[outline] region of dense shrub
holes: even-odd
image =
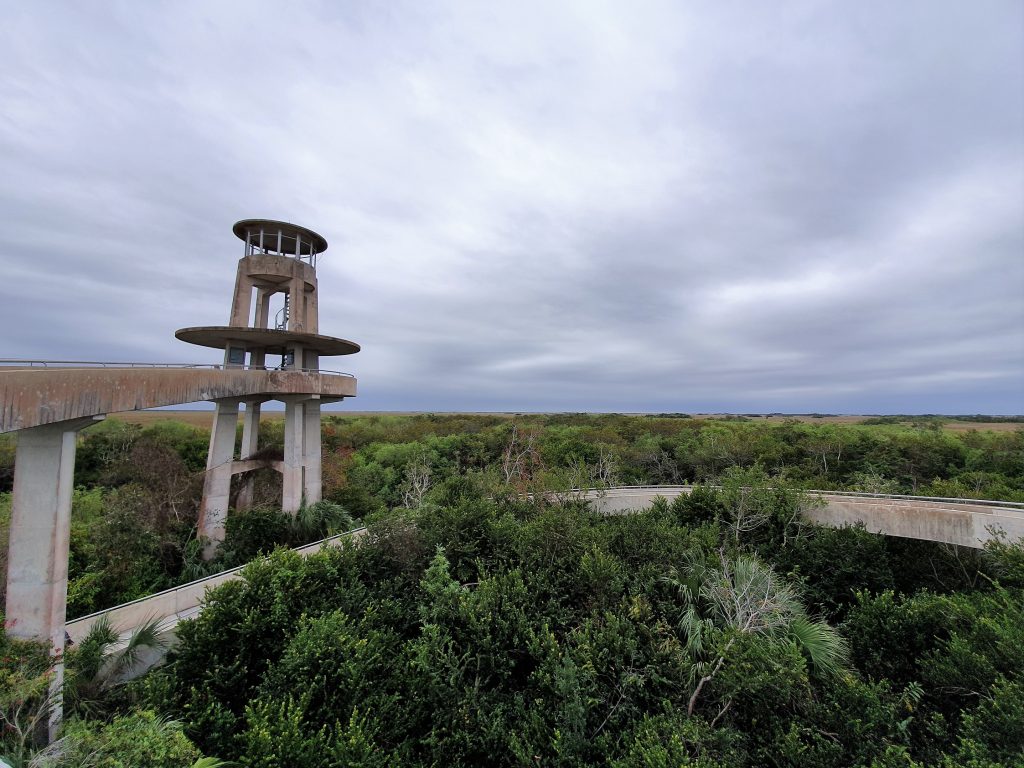
[[[159,719],[153,712],[143,711],[116,718],[108,724],[94,721],[74,720],[66,724],[61,738],[35,759],[37,768],[55,768],[59,766],[75,766],[79,768],[191,768],[202,755],[182,731],[182,724]]]
[[[369,520],[370,534],[362,545],[301,560],[284,551],[246,569],[246,580],[218,588],[201,617],[183,626],[168,671],[173,708],[202,749],[253,765],[273,765],[289,754],[292,764],[319,768],[360,760],[369,765],[780,765],[825,767],[1006,760],[1019,742],[1013,722],[1020,705],[1022,595],[979,575],[976,588],[951,594],[893,592],[890,562],[862,530],[816,531],[795,538],[769,521],[787,519],[790,499],[774,494],[762,500],[769,514],[756,546],[777,559],[778,567],[757,558],[722,519],[680,525],[678,505],[622,517],[598,518],[579,506],[496,501],[465,489],[444,499],[454,505],[403,511]],[[985,568],[1013,572],[1017,547],[991,553]],[[841,636],[806,612],[845,615]],[[728,516],[727,497],[709,507]],[[851,645],[850,667],[842,662],[845,642]]]

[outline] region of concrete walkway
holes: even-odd
[[[863,523],[868,531],[885,535],[930,541],[980,549],[993,537],[995,531],[1002,531],[1010,541],[1024,539],[1024,504],[1012,502],[824,491],[807,491],[810,496],[820,499],[822,505],[810,507],[804,511],[807,518],[822,525],[837,527],[847,524]],[[690,493],[693,486],[630,486],[583,492],[577,496],[590,500],[596,510],[610,514],[647,509],[658,495],[670,501],[680,495]]]
[[[29,363],[19,366],[18,361],[0,361],[0,433],[8,432],[115,413],[227,398],[272,397],[313,393],[327,399],[356,396],[356,379],[350,375],[324,371],[274,370],[206,365],[138,365],[128,367],[124,364],[50,364],[27,367]]]

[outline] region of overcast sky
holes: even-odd
[[[961,2],[464,2],[72,2],[0,0],[0,357],[185,362],[218,362],[219,353],[174,340],[179,326],[226,324],[240,242],[230,233],[233,221],[254,217],[284,219],[318,230],[331,244],[319,266],[321,332],[358,341],[362,353],[321,363],[357,374],[361,395],[345,409],[907,413],[1024,413],[1024,4],[1020,0]]]

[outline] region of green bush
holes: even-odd
[[[115,718],[109,725],[94,721],[74,720],[67,723],[60,739],[35,758],[34,764],[40,768],[71,766],[78,768],[191,768],[203,755],[184,734],[180,723],[163,720],[147,710]]]
[[[244,564],[255,558],[258,554],[267,554],[287,542],[291,525],[291,516],[273,507],[257,506],[244,511],[233,511],[228,516],[226,522],[225,539],[218,551],[218,561],[226,568]]]

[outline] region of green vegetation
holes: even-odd
[[[182,625],[166,666],[122,685],[115,671],[129,662],[101,626],[68,655],[64,765],[193,765],[206,753],[245,766],[453,765],[993,767],[1024,764],[1024,547],[1000,542],[980,552],[875,536],[859,528],[821,529],[802,521],[808,488],[1024,500],[1024,431],[945,432],[930,423],[850,425],[628,416],[425,416],[325,418],[325,500],[293,519],[272,508],[273,475],[258,478],[256,509],[233,517],[218,562],[202,565],[193,531],[207,435],[177,424],[141,428],[110,422],[82,436],[72,539],[72,603],[82,613],[269,553],[246,566],[243,579],[219,586],[198,618]],[[49,686],[45,654],[36,646],[3,639],[0,651],[0,744],[18,765],[50,765],[46,752],[32,757],[31,736]],[[633,515],[602,518],[559,492],[576,486],[701,482],[693,493]],[[362,542],[305,558],[283,549],[357,524],[368,527]],[[271,421],[261,451],[280,450],[280,428]],[[156,641],[142,632],[127,653]]]
[[[896,577],[903,551],[865,545],[862,530],[819,531],[791,521],[786,496],[768,497],[762,525],[735,533],[729,492],[712,490],[632,516],[600,518],[577,506],[494,499],[489,488],[459,482],[439,491],[436,506],[382,513],[369,520],[369,542],[305,559],[284,551],[246,568],[246,579],[218,589],[200,618],[184,627],[169,666],[153,676],[160,699],[142,700],[189,724],[187,731],[204,750],[250,765],[740,765],[1005,764],[1024,748],[1018,723],[1024,624],[1020,550],[1007,547],[968,557],[956,582],[922,574],[914,585]],[[830,565],[802,552],[830,548],[848,553],[839,596],[827,589]],[[805,584],[815,584],[835,605],[820,605],[805,595]],[[956,556],[931,547],[940,574]]]

